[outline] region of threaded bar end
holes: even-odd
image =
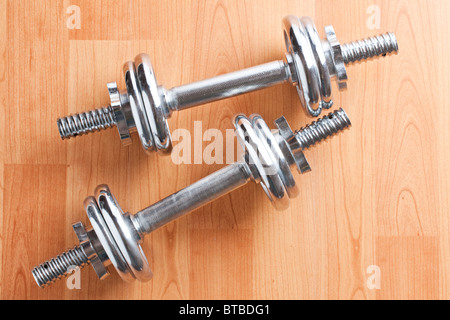
[[[50,260],[43,263],[33,269],[32,272],[34,278],[39,287],[43,288],[62,278],[69,276],[74,270],[70,268],[77,267],[82,268],[89,263],[89,261],[85,253],[79,246],[75,246],[74,248],[67,251]]]
[[[110,128],[116,125],[116,121],[113,110],[111,106],[101,108],[81,113],[72,115],[58,119],[57,123],[60,135],[63,140],[101,130],[105,129]]]
[[[394,33],[387,33],[385,34],[379,35],[361,40],[344,44],[342,46],[342,56],[345,64],[349,64],[354,62],[366,60],[374,57],[387,55],[389,53],[393,52],[398,53],[398,45],[396,37]]]
[[[343,109],[340,109],[334,112],[333,112],[314,122],[296,132],[296,136],[300,144],[302,149],[306,149],[321,141],[326,139],[352,125],[347,115]]]

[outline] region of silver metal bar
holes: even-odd
[[[350,64],[356,62],[364,61],[378,56],[384,56],[390,53],[394,52],[398,52],[398,43],[396,37],[394,33],[387,33],[372,37],[361,40],[348,43],[342,45],[342,57],[345,64]]]
[[[133,223],[140,234],[148,234],[174,220],[234,190],[247,183],[251,177],[247,163],[234,163],[200,180],[193,184],[138,212],[132,217]]]
[[[280,60],[234,72],[176,87],[169,90],[167,96],[169,108],[173,111],[178,111],[210,102],[219,100],[249,92],[269,87],[289,80],[290,74],[288,65],[284,61]]]

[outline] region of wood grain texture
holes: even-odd
[[[445,0],[423,1],[354,0],[264,1],[203,0],[137,1],[114,0],[14,1],[0,0],[0,139],[0,250],[0,299],[394,299],[450,299],[450,114],[446,97],[450,86],[449,73],[450,2]],[[124,284],[115,273],[107,280],[99,282],[91,269],[83,270],[80,290],[68,290],[63,280],[45,291],[36,286],[30,272],[32,266],[76,244],[70,223],[87,220],[81,204],[99,183],[108,183],[124,209],[133,213],[190,184],[223,166],[202,164],[174,165],[169,157],[146,156],[135,137],[131,147],[122,148],[114,129],[68,141],[60,141],[55,121],[57,117],[108,104],[106,82],[117,81],[123,88],[122,63],[143,51],[150,55],[159,82],[167,88],[281,58],[284,52],[280,20],[288,14],[313,16],[321,35],[324,26],[332,23],[342,43],[387,31],[395,31],[400,47],[400,55],[348,67],[349,89],[340,93],[334,88],[335,105],[345,108],[353,123],[351,130],[306,152],[314,171],[296,178],[301,192],[286,212],[275,212],[259,186],[250,184],[153,233],[145,239],[143,246],[154,272],[154,279],[148,283]],[[283,114],[295,128],[310,122],[301,109],[296,93],[288,84],[183,111],[169,119],[169,127],[194,130],[194,121],[202,121],[202,128],[230,129],[232,116],[237,113],[259,113],[270,123]],[[72,4],[81,8],[81,30],[70,30],[66,27],[67,9]],[[368,9],[373,4],[381,9],[380,31],[367,28]],[[369,289],[367,268],[372,265],[380,266],[381,289]]]

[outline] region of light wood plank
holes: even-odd
[[[82,0],[52,2],[40,0],[14,1],[0,0],[0,107],[0,138],[3,142],[0,149],[0,298],[89,299],[402,299],[450,299],[450,112],[447,106],[447,92],[450,85],[449,49],[450,24],[444,12],[450,12],[450,3],[445,0],[426,1],[354,0],[265,1],[255,0],[86,1]],[[122,64],[144,51],[150,55],[159,83],[168,88],[281,58],[285,51],[280,20],[288,14],[313,16],[321,36],[325,25],[333,24],[341,43],[388,31],[395,31],[400,47],[399,55],[348,67],[348,90],[340,93],[334,88],[335,105],[346,110],[353,123],[351,130],[306,152],[313,171],[302,176],[295,174],[300,193],[285,213],[274,210],[259,186],[251,184],[155,232],[144,240],[143,246],[154,272],[154,279],[148,283],[124,284],[114,271],[108,280],[100,282],[90,267],[82,274],[82,290],[67,290],[63,280],[47,290],[40,290],[33,282],[30,271],[34,265],[76,244],[70,223],[88,220],[81,204],[99,183],[108,183],[124,210],[133,213],[221,168],[223,164],[174,164],[169,156],[145,155],[136,136],[131,147],[122,147],[115,129],[67,141],[60,141],[55,121],[57,117],[109,104],[106,82],[117,81],[123,89]],[[168,120],[171,130],[186,129],[193,135],[196,121],[201,121],[202,133],[213,127],[223,132],[232,128],[231,119],[237,113],[259,113],[270,123],[283,114],[296,129],[311,121],[302,111],[295,90],[287,84],[184,111]],[[66,25],[69,5],[80,6],[81,29],[69,30]],[[373,264],[381,269],[381,289],[367,288],[368,268]],[[367,23],[372,13],[367,9],[374,5],[380,7],[380,29],[371,29]],[[202,142],[200,147],[205,148],[210,142]]]

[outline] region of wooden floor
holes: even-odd
[[[417,299],[450,299],[450,113],[447,97],[450,86],[449,74],[450,2],[446,0],[422,1],[339,1],[327,0],[279,1],[196,1],[192,0],[144,1],[81,0],[49,1],[0,1],[0,103],[3,110],[0,114],[0,209],[0,292],[3,299]],[[130,148],[121,147],[116,129],[67,141],[60,140],[55,120],[60,116],[108,104],[106,82],[117,81],[123,87],[122,64],[142,51],[150,55],[159,82],[167,88],[281,58],[285,52],[280,20],[287,14],[312,16],[322,36],[324,25],[333,24],[341,43],[388,31],[396,32],[400,49],[399,55],[348,67],[349,89],[340,93],[334,88],[335,105],[345,108],[353,124],[351,130],[306,152],[314,171],[296,178],[301,192],[286,212],[275,212],[259,186],[251,184],[155,232],[145,239],[143,246],[154,272],[152,282],[124,284],[113,270],[110,279],[100,282],[90,267],[82,271],[81,290],[68,290],[64,280],[45,290],[37,288],[30,272],[33,266],[77,243],[71,227],[72,222],[88,220],[81,204],[99,183],[108,183],[124,209],[133,213],[192,183],[223,166],[201,164],[175,165],[170,157],[146,156],[136,138]],[[287,84],[181,112],[169,120],[170,127],[193,130],[195,121],[202,121],[203,131],[209,128],[232,129],[231,118],[236,113],[259,113],[271,124],[279,115],[285,115],[291,125],[298,128],[311,121],[302,110],[294,89]],[[71,5],[79,6],[81,15],[81,29],[67,29],[68,9]],[[370,28],[378,7],[381,11],[380,29]],[[379,277],[379,290],[372,286]]]

